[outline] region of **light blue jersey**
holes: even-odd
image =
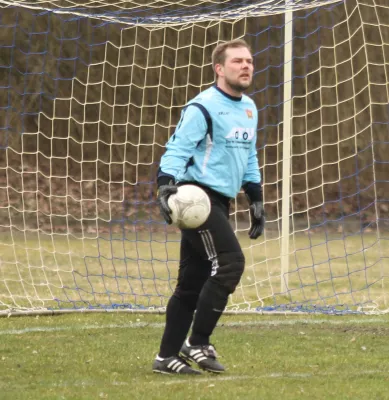
[[[174,133],[166,145],[166,151],[161,159],[160,168],[160,173],[173,176],[177,182],[197,182],[229,198],[235,198],[242,186],[250,182],[260,184],[261,178],[258,163],[256,147],[258,117],[255,104],[248,96],[244,95],[240,98],[232,97],[214,86],[197,95],[190,101],[182,111],[181,118]]]

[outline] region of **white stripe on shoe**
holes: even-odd
[[[182,364],[178,367],[176,372],[179,373],[181,369],[185,367],[185,364],[181,363]]]
[[[173,360],[168,364],[167,368],[169,368],[178,373],[181,369],[185,367],[185,364],[182,362],[178,360]]]
[[[183,365],[181,362],[177,361],[176,361],[174,365],[173,364],[172,368],[175,372],[179,367]]]
[[[201,350],[191,350],[189,354],[191,358],[193,358],[196,362],[200,362],[207,359],[207,358],[203,353]]]
[[[172,360],[168,365],[167,367],[169,368],[173,368],[171,367],[178,361],[176,360]]]

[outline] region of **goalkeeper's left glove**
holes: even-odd
[[[256,239],[262,235],[264,229],[265,221],[265,215],[263,203],[263,194],[262,187],[261,183],[247,182],[243,187],[249,202],[250,206],[251,226],[248,234],[251,239]]]
[[[249,232],[249,237],[252,239],[256,239],[260,236],[262,235],[264,229],[265,221],[265,214],[264,210],[263,203],[262,201],[256,201],[258,202],[253,202],[250,207],[251,225]]]

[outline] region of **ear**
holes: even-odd
[[[215,67],[215,71],[218,77],[219,76],[224,76],[224,69],[222,64],[216,64]]]

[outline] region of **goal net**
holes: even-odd
[[[389,310],[389,164],[389,7],[385,0],[212,1],[208,0],[151,1],[146,0],[90,1],[10,1],[0,0],[0,308],[1,312],[93,309],[154,310],[164,307],[175,286],[179,255],[179,231],[161,220],[155,201],[155,176],[164,147],[178,122],[180,111],[188,100],[214,83],[210,53],[219,42],[242,37],[252,46],[255,70],[253,84],[248,93],[255,101],[259,112],[258,153],[263,180],[267,226],[264,235],[257,241],[248,240],[249,214],[245,196],[240,192],[231,209],[231,221],[246,256],[246,270],[239,286],[230,299],[227,309],[244,311],[381,312]]]

